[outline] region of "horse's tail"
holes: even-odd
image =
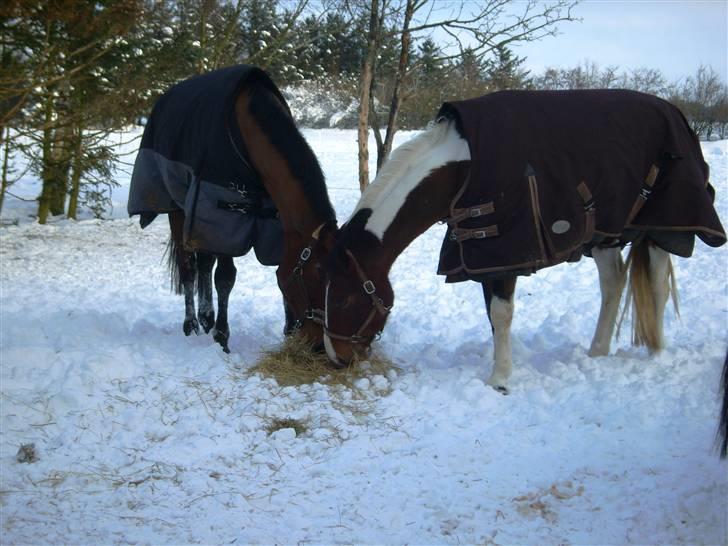
[[[722,375],[721,385],[723,397],[719,423],[717,435],[719,454],[721,458],[725,459],[728,454],[728,352],[727,352]]]
[[[181,270],[182,266],[180,260],[183,253],[180,243],[171,234],[170,236],[165,253],[167,260],[167,265],[170,276],[170,288],[175,294],[179,295],[183,294],[183,287]]]
[[[638,346],[645,345],[651,353],[662,349],[656,309],[656,304],[650,278],[650,268],[649,239],[642,238],[632,244],[625,267],[629,269],[629,283],[622,318],[631,306],[632,312],[632,343]],[[677,289],[675,276],[671,260],[668,255],[667,281],[669,285],[669,293],[672,298],[676,313],[679,314]]]

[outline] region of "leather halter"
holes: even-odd
[[[381,330],[370,336],[363,336],[362,334],[378,313],[382,315],[386,318],[391,310],[392,306],[385,306],[382,298],[377,295],[375,284],[369,279],[353,253],[347,249],[346,252],[354,266],[364,291],[369,297],[372,303],[372,307],[368,315],[362,324],[353,335],[344,335],[333,332],[324,323],[324,333],[331,339],[345,341],[354,344],[368,344],[380,336]]]
[[[325,317],[325,310],[313,308],[305,282],[303,280],[303,269],[308,262],[313,252],[313,248],[319,238],[320,232],[327,223],[323,223],[313,232],[311,241],[302,251],[292,272],[283,284],[282,291],[286,300],[285,291],[293,282],[297,282],[300,288],[305,304],[304,319],[296,319],[293,325],[293,330],[298,330],[303,327],[303,320],[309,320],[324,327]]]

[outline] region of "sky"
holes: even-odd
[[[626,70],[643,67],[660,69],[671,82],[692,75],[701,64],[711,66],[721,77],[723,81],[728,81],[728,0],[584,0],[575,7],[573,12],[582,22],[563,23],[560,27],[560,35],[514,48],[516,54],[527,59],[524,67],[538,74],[548,67],[573,67],[586,61],[595,62],[601,67],[616,65]]]

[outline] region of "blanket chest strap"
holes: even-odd
[[[462,242],[471,239],[481,239],[498,236],[499,234],[498,226],[494,224],[494,225],[487,226],[481,229],[474,229],[456,228],[452,229],[449,236],[452,241]]]
[[[481,216],[491,214],[495,211],[494,203],[492,201],[466,208],[454,208],[450,217],[447,221],[448,225],[454,226],[464,220]]]

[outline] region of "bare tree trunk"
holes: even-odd
[[[384,144],[381,132],[381,127],[380,127],[375,105],[374,86],[375,82],[373,80],[370,92],[370,104],[369,121],[375,140],[378,159],[382,152]],[[379,163],[377,167],[377,173],[379,170]]]
[[[53,190],[50,205],[50,212],[54,215],[61,215],[65,213],[66,198],[69,188],[68,180],[69,176],[71,162],[72,138],[72,128],[68,125],[64,125],[55,129],[53,143],[51,171],[54,179],[52,186]]]
[[[80,182],[83,171],[83,131],[80,127],[76,129],[77,133],[74,136],[74,150],[72,160],[69,203],[68,207],[67,218],[77,220],[78,203],[80,191]]]
[[[399,61],[392,93],[392,98],[390,106],[386,133],[383,145],[378,151],[377,164],[377,170],[379,170],[390,154],[392,149],[394,136],[397,130],[397,119],[402,100],[401,89],[409,61],[409,51],[411,39],[411,35],[409,31],[410,23],[413,16],[415,4],[415,0],[407,0],[406,4],[401,37],[401,48]]]
[[[52,139],[53,133],[50,127],[50,123],[52,115],[52,99],[46,98],[45,113],[45,121],[42,140],[42,160],[43,164],[41,177],[42,179],[42,187],[41,194],[38,199],[39,203],[38,210],[38,220],[39,224],[46,224],[50,209],[52,190],[51,162],[52,148]]]
[[[9,164],[10,148],[9,144],[10,138],[10,128],[2,127],[0,133],[0,141],[3,145],[2,177],[0,191],[0,213],[2,210],[6,191],[10,184],[9,181]]]
[[[362,193],[369,183],[369,168],[368,163],[369,159],[368,140],[370,110],[371,88],[374,75],[374,67],[376,59],[378,46],[378,22],[379,0],[371,0],[369,30],[367,40],[367,54],[363,63],[360,84],[360,96],[358,128],[358,160],[360,189]]]

